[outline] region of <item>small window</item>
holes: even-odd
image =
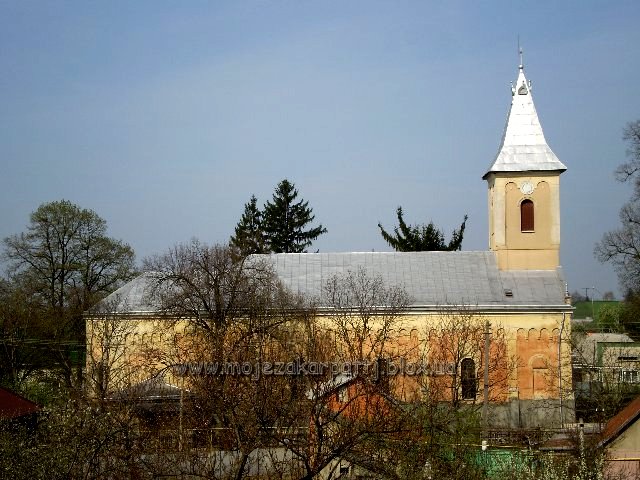
[[[462,359],[461,368],[461,376],[462,398],[465,400],[474,400],[476,397],[477,388],[476,381],[475,362],[469,358]]]
[[[621,370],[619,374],[619,381],[625,383],[640,383],[640,373],[636,370]]]
[[[520,208],[521,212],[521,232],[534,232],[534,205],[532,201],[528,199],[526,199],[521,202]]]

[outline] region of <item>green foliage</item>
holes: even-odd
[[[582,301],[574,301],[573,306],[575,307],[574,318],[579,319],[593,318],[596,321],[599,317],[601,309],[607,310],[609,307],[614,308],[621,303],[617,301],[594,301],[584,300]]]
[[[454,230],[450,241],[446,244],[443,232],[436,227],[431,221],[428,225],[421,224],[412,226],[405,223],[403,219],[403,212],[401,207],[397,207],[397,215],[399,226],[394,228],[394,234],[389,234],[379,222],[378,225],[382,236],[389,245],[397,251],[405,252],[416,251],[456,251],[461,249],[462,242],[468,216],[465,214],[462,224],[458,230]]]
[[[630,293],[624,302],[618,301],[579,301],[572,304],[575,308],[574,315],[575,319],[594,318],[593,322],[589,324],[583,324],[585,331],[597,330],[598,331],[626,333],[636,340],[640,340],[640,299],[637,295]]]
[[[486,465],[478,460],[477,453],[479,452],[481,421],[477,409],[472,406],[459,408],[445,402],[423,401],[413,407],[411,429],[409,434],[397,439],[392,437],[386,446],[387,452],[393,452],[394,462],[391,468],[399,473],[398,478],[405,480],[435,478],[481,480],[486,478]]]
[[[576,456],[572,455],[547,453],[541,454],[517,453],[509,457],[505,457],[502,462],[496,464],[488,478],[495,480],[511,480],[515,478],[523,480],[563,480],[567,479],[582,480],[604,480],[603,470],[604,464],[604,458],[602,452],[589,452],[589,456],[584,452]]]
[[[0,478],[25,479],[66,479],[73,478],[96,479],[119,478],[138,478],[148,466],[143,460],[140,449],[150,440],[142,437],[129,412],[123,411],[106,412],[95,408],[70,402],[66,405],[43,410],[39,415],[37,425],[14,422],[0,422]]]
[[[607,332],[618,333],[623,331],[622,320],[622,315],[624,307],[622,303],[613,302],[602,305],[598,312],[597,323],[600,331]]]
[[[265,242],[262,226],[262,213],[257,206],[257,198],[252,194],[250,201],[245,204],[244,212],[240,220],[236,226],[234,235],[230,238],[230,245],[244,256],[252,254],[259,254],[266,253]]]
[[[626,300],[622,304],[622,309],[620,313],[620,320],[625,332],[635,340],[640,342],[640,296],[634,293],[628,296]]]
[[[106,222],[92,210],[81,208],[65,199],[43,204],[32,213],[26,231],[4,239],[4,257],[8,262],[9,277],[0,286],[1,305],[0,310],[0,364],[0,382],[8,382],[15,387],[22,381],[18,377],[44,367],[62,372],[66,385],[71,386],[74,370],[76,382],[80,382],[81,368],[78,358],[72,358],[72,350],[79,354],[77,345],[84,347],[84,324],[82,313],[135,275],[133,249],[124,242],[108,237]],[[74,341],[77,347],[68,347]]]
[[[134,274],[134,252],[130,246],[106,235],[106,221],[91,210],[81,208],[66,200],[42,204],[31,216],[27,231],[4,239],[5,257],[10,261],[10,272],[24,279],[43,302],[52,309],[58,311],[69,308],[84,311],[104,295],[112,291],[124,281],[131,279]]]
[[[277,186],[271,200],[266,203],[263,211],[262,226],[268,251],[275,253],[297,253],[304,252],[307,247],[311,246],[312,242],[328,230],[321,225],[311,228],[306,228],[315,218],[307,201],[302,200],[296,201],[298,193],[294,185],[285,178]]]

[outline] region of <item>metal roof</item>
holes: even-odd
[[[607,422],[601,436],[597,447],[601,447],[609,444],[617,438],[634,423],[635,423],[640,416],[640,396],[633,400],[623,409]]]
[[[320,306],[328,306],[323,294],[323,285],[333,276],[364,268],[368,274],[381,277],[385,284],[404,288],[412,301],[412,307],[458,305],[479,306],[520,306],[524,305],[539,306],[564,305],[565,293],[565,284],[560,271],[525,270],[519,271],[498,271],[495,252],[487,251],[467,252],[371,252],[274,254],[270,256],[279,277],[290,290],[315,299]],[[507,290],[511,291],[511,296],[505,295]]]
[[[127,283],[112,293],[89,310],[88,314],[100,314],[101,312],[116,313],[148,313],[157,312],[159,308],[152,295],[153,279],[157,276],[154,273],[148,272],[140,275]]]
[[[526,78],[521,64],[516,84],[512,89],[512,101],[501,143],[496,158],[483,178],[494,172],[556,171],[565,171],[566,167],[556,156],[548,145],[544,136],[532,98],[530,81],[529,83]]]
[[[334,276],[365,269],[368,275],[380,276],[387,286],[404,287],[411,300],[411,307],[440,307],[450,305],[460,305],[502,308],[544,307],[565,308],[565,284],[561,270],[538,270],[498,271],[495,253],[490,251],[475,251],[471,252],[358,252],[336,253],[286,253],[255,256],[272,262],[277,275],[292,292],[304,295],[315,300],[320,307],[329,306],[323,294],[324,284]],[[146,273],[131,281],[106,298],[93,313],[103,309],[111,312],[130,313],[151,313],[159,309],[150,296],[154,274]]]

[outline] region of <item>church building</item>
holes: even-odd
[[[482,178],[487,181],[488,199],[489,251],[425,252],[367,252],[276,254],[265,256],[273,265],[278,278],[293,292],[315,300],[318,315],[328,320],[335,314],[325,288],[326,283],[337,275],[360,271],[379,278],[387,285],[404,288],[411,302],[402,312],[402,328],[398,337],[403,345],[427,346],[432,332],[442,323],[443,315],[463,323],[471,317],[487,327],[482,333],[482,347],[486,340],[495,349],[499,338],[504,343],[502,352],[503,378],[491,385],[489,416],[490,425],[513,428],[558,427],[573,420],[569,338],[572,309],[560,264],[560,175],[567,169],[547,144],[532,98],[531,87],[521,63],[516,82],[511,91],[511,106],[497,155]],[[120,318],[153,318],[159,307],[146,297],[148,275],[142,275],[121,288],[103,302],[115,304],[114,311]],[[455,362],[456,375],[462,379],[459,387],[462,401],[478,404],[483,402],[483,366],[485,362],[479,352]],[[91,315],[87,315],[87,322],[96,321]]]

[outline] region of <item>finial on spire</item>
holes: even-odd
[[[518,34],[518,42],[519,62],[519,70],[523,70],[524,66],[523,61],[523,50],[521,46],[520,45],[520,39]]]
[[[519,52],[520,60],[519,69],[522,70],[523,70],[524,66],[523,61],[523,52],[522,48],[519,48]]]

